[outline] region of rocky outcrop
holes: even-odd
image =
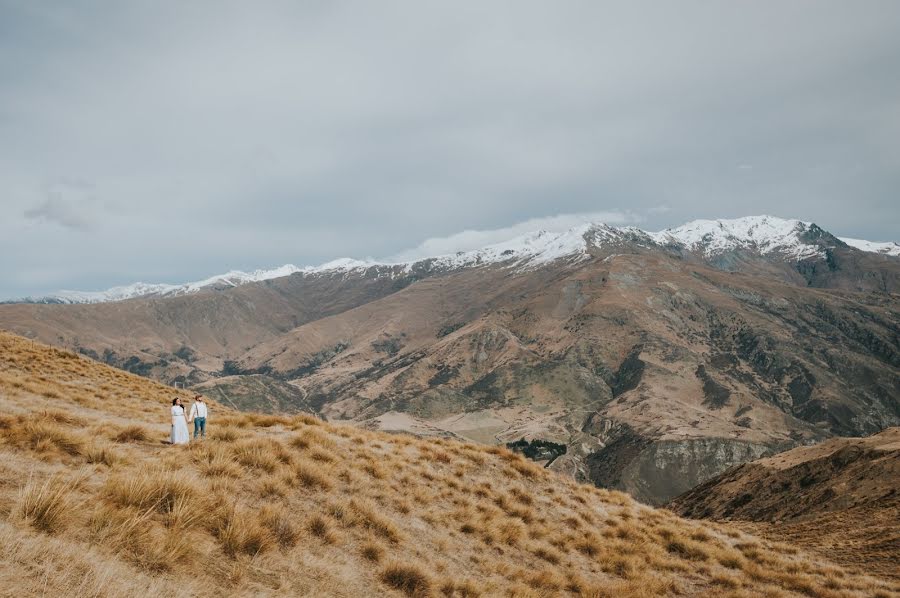
[[[626,491],[639,500],[654,505],[663,504],[700,483],[713,477],[734,466],[776,452],[776,447],[757,443],[718,438],[703,438],[683,440],[653,440],[628,432],[586,458],[590,481],[597,485]]]

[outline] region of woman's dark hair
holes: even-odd
[[[172,400],[172,405],[175,406],[180,397],[177,397]]]

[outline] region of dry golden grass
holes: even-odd
[[[271,530],[264,525],[257,514],[245,507],[235,504],[218,510],[211,530],[218,540],[224,553],[229,556],[233,557],[240,554],[255,556],[272,548],[276,539]]]
[[[149,440],[149,434],[143,426],[135,425],[127,425],[114,435],[113,440],[120,443],[135,442],[145,442]]]
[[[71,512],[73,508],[73,484],[57,476],[53,476],[41,482],[30,479],[22,489],[18,504],[18,513],[24,518],[27,523],[40,530],[52,534],[61,532],[71,520]]]
[[[721,526],[693,522],[633,502],[627,495],[587,487],[551,473],[502,448],[388,435],[328,424],[310,416],[280,417],[236,413],[213,403],[208,440],[183,447],[167,446],[169,403],[180,392],[69,354],[0,333],[0,476],[0,587],[17,595],[104,596],[156,595],[475,596],[554,596],[635,597],[672,595],[747,596],[892,596],[899,590],[890,583],[852,573],[799,551]],[[106,410],[110,398],[117,403],[113,414]]]
[[[102,442],[92,441],[84,449],[82,453],[86,462],[92,464],[102,464],[111,467],[122,460],[122,457],[116,452],[115,448]]]
[[[395,563],[387,566],[382,570],[379,576],[384,583],[408,596],[417,598],[429,596],[432,592],[432,587],[433,583],[429,577],[420,567],[408,564]]]

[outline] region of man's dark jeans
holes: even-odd
[[[206,417],[194,417],[194,426],[193,437],[197,439],[198,433],[205,439]]]

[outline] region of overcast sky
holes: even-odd
[[[730,2],[539,2],[342,2],[64,1],[0,0],[0,299],[67,288],[93,290],[135,281],[184,282],[233,269],[316,264],[338,257],[387,257],[432,249],[446,251],[532,228],[558,228],[588,217],[656,230],[691,220],[768,213],[814,221],[838,235],[900,241],[900,2],[801,0]]]

